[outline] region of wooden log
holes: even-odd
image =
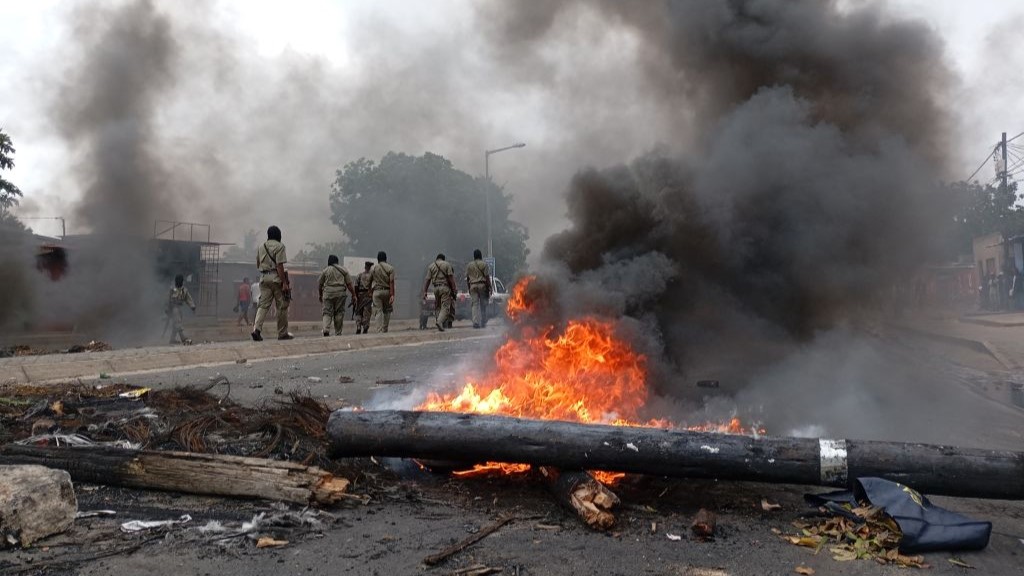
[[[578,470],[565,471],[551,466],[542,466],[537,469],[557,501],[564,507],[575,513],[585,525],[595,530],[603,531],[612,528],[616,522],[616,518],[612,510],[620,501],[616,494],[599,482],[589,472]]]
[[[69,472],[73,481],[195,494],[257,498],[308,504],[332,504],[345,497],[348,481],[316,468],[283,461],[222,455],[164,451],[130,450],[107,447],[41,447],[8,444],[0,447],[0,464],[36,464]]]
[[[717,522],[715,514],[706,509],[702,508],[697,513],[691,523],[691,530],[695,537],[700,540],[709,540],[713,538],[715,533]]]
[[[329,418],[328,431],[334,456],[382,456],[515,462],[554,466],[565,469],[608,470],[692,478],[706,478],[845,487],[853,477],[883,477],[926,493],[981,498],[1024,499],[1024,453],[915,443],[775,437],[751,437],[710,433],[519,419],[510,417],[453,413],[398,411],[337,411]]]

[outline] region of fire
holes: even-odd
[[[434,394],[419,408],[423,410],[465,412],[593,423],[635,422],[647,399],[646,378],[646,358],[615,337],[611,323],[592,318],[569,322],[561,334],[553,334],[553,327],[536,336],[506,341],[495,354],[495,370],[477,382],[470,382],[457,394],[445,396]]]
[[[616,336],[612,321],[592,317],[569,320],[560,332],[553,325],[539,330],[524,327],[517,337],[509,339],[494,353],[495,367],[489,374],[468,383],[456,394],[432,394],[416,409],[428,411],[445,411],[503,415],[528,418],[630,426],[674,427],[668,420],[643,420],[642,411],[648,399],[647,376],[647,357],[633,350],[627,342]],[[531,314],[535,305],[527,296],[527,290],[534,277],[527,277],[517,283],[508,302],[508,316],[518,322]],[[514,474],[529,471],[529,465],[488,462],[454,474],[460,476],[492,473]],[[687,428],[694,430],[739,434],[748,433],[738,418],[724,424],[710,423]],[[623,473],[599,471],[593,473],[601,482],[612,483],[622,477]]]
[[[529,313],[532,309],[532,303],[528,302],[526,298],[526,288],[536,277],[531,275],[521,278],[513,288],[511,295],[507,303],[506,314],[513,321],[525,313]]]

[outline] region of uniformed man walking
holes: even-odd
[[[268,240],[257,249],[257,266],[261,272],[259,304],[251,336],[254,341],[262,341],[262,327],[272,302],[276,304],[278,340],[289,340],[294,337],[288,332],[288,309],[291,299],[291,288],[287,272],[283,266],[287,261],[285,246],[281,242],[281,230],[276,226],[270,226],[267,232]]]
[[[466,275],[467,284],[471,299],[471,309],[473,328],[479,328],[485,327],[487,322],[487,307],[492,285],[489,266],[483,259],[481,250],[475,249],[473,254],[474,260],[467,264]]]
[[[368,261],[364,263],[364,271],[358,275],[355,283],[356,297],[354,313],[357,324],[357,334],[364,334],[368,333],[372,311],[372,282],[371,269],[375,263]]]
[[[322,303],[323,323],[323,333],[325,337],[330,335],[330,328],[333,323],[335,335],[340,335],[342,331],[347,297],[351,293],[354,302],[356,297],[349,273],[345,268],[339,265],[339,258],[335,255],[329,255],[328,264],[321,273],[318,280],[318,299]]]
[[[423,300],[427,297],[428,287],[432,285],[434,290],[436,311],[435,324],[438,330],[443,332],[448,324],[449,318],[454,316],[453,299],[457,291],[454,276],[454,270],[450,263],[446,263],[446,258],[443,253],[439,253],[434,261],[428,267],[423,289]]]
[[[378,262],[371,269],[371,282],[373,311],[378,333],[387,333],[390,319],[395,299],[395,268],[387,263],[387,254],[383,251],[379,251],[377,256]]]
[[[176,337],[180,340],[181,344],[188,345],[193,342],[186,337],[182,325],[183,321],[181,309],[185,304],[195,313],[196,306],[188,290],[184,285],[184,279],[183,275],[177,274],[174,280],[174,287],[171,288],[167,305],[166,312],[168,319],[172,324],[170,344],[177,344]]]

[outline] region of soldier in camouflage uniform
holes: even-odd
[[[348,270],[338,264],[340,259],[335,255],[329,255],[328,264],[321,273],[318,280],[318,298],[323,306],[323,333],[325,337],[330,335],[330,328],[333,323],[335,335],[341,335],[346,305],[347,295],[351,294],[355,302],[355,293]]]
[[[395,268],[387,263],[387,256],[385,251],[379,251],[377,257],[379,262],[371,268],[371,282],[373,309],[373,315],[376,320],[378,333],[387,333],[395,298]]]
[[[357,322],[357,334],[364,334],[368,333],[372,311],[372,277],[370,272],[374,262],[364,262],[364,271],[357,276],[355,284],[356,297],[354,314]]]
[[[181,309],[185,304],[195,313],[196,306],[188,290],[184,285],[184,279],[183,275],[177,274],[174,280],[174,287],[171,288],[167,305],[165,312],[172,326],[170,344],[177,344],[176,337],[180,340],[181,344],[188,345],[193,342],[185,336],[182,325],[183,321]]]
[[[434,290],[436,312],[435,325],[439,331],[444,331],[446,326],[450,326],[449,318],[454,316],[453,299],[457,291],[454,278],[454,270],[450,263],[447,263],[444,253],[437,255],[436,259],[428,268],[423,289],[423,299],[426,300],[428,287],[432,285]]]

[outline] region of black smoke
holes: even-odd
[[[932,242],[944,223],[933,192],[946,171],[950,116],[945,103],[953,78],[944,61],[942,41],[924,24],[894,20],[876,4],[841,7],[839,2],[762,0],[700,1],[683,0],[670,2],[522,3],[490,7],[501,55],[538,53],[582,13],[596,11],[610,24],[635,31],[646,86],[667,126],[676,129],[676,140],[617,167],[581,170],[565,192],[570,227],[546,240],[538,298],[557,303],[555,317],[594,313],[622,319],[624,330],[641,335],[641,350],[668,362],[657,367],[660,388],[672,391],[700,376],[737,376],[742,385],[759,384],[757,372],[788,357],[789,394],[815,386],[827,398],[828,383],[798,379],[800,358],[820,359],[816,345],[831,353],[862,336],[842,327],[861,321],[883,305],[894,284],[904,281],[933,254]],[[797,416],[777,409],[777,424],[790,426],[809,413],[804,407]],[[855,373],[868,378],[886,378],[882,361]],[[770,390],[741,395],[747,399],[772,397]]]

